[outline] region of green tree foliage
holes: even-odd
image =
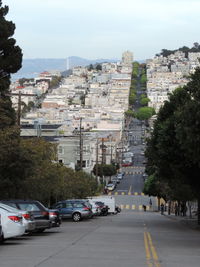
[[[117,166],[116,166],[112,164],[98,164],[98,174],[97,172],[98,176],[102,177],[105,176],[111,176],[116,174],[117,172]],[[93,170],[93,172],[96,176],[96,164],[95,163]]]
[[[156,121],[154,125],[154,129],[151,137],[148,143],[146,154],[148,160],[147,167],[147,171],[150,175],[156,173],[160,181],[163,181],[168,184],[169,190],[168,194],[171,199],[185,200],[184,201],[193,199],[196,197],[199,201],[200,187],[199,173],[200,171],[200,113],[200,69],[198,68],[195,73],[191,75],[190,82],[185,86],[176,90],[171,94],[169,99],[160,110]]]
[[[8,93],[10,82],[10,74],[18,71],[21,67],[22,57],[22,53],[19,47],[15,45],[16,43],[15,39],[11,37],[14,35],[15,27],[14,23],[5,19],[5,17],[9,11],[8,6],[2,6],[2,1],[0,0],[0,127],[1,129],[5,127],[13,125],[15,121],[15,113],[12,106],[10,99],[6,94]]]
[[[146,120],[150,118],[154,115],[155,115],[155,110],[153,108],[149,107],[142,107],[137,111],[136,116],[136,118],[140,120]]]
[[[135,112],[134,111],[129,109],[129,110],[126,111],[125,114],[126,117],[135,117]]]
[[[27,151],[22,148],[21,149],[19,131],[16,127],[11,127],[1,130],[0,131],[0,193],[2,198],[13,197],[11,198],[19,197],[22,191],[23,185],[28,173],[27,169],[31,168],[32,164],[31,160]]]
[[[145,97],[141,97],[140,102],[141,105],[143,106],[147,106],[149,101],[150,101],[149,98]]]
[[[194,46],[190,48],[186,46],[184,46],[174,50],[163,49],[160,51],[162,52],[156,55],[158,56],[162,55],[163,57],[167,57],[172,54],[173,54],[178,51],[180,51],[184,52],[186,57],[188,57],[188,53],[191,52],[200,52],[200,46],[198,42],[196,42],[192,45]]]
[[[50,90],[51,89],[59,87],[61,80],[62,82],[63,77],[61,76],[53,76],[49,86]]]
[[[133,62],[132,78],[133,79],[137,78],[137,77],[139,73],[139,63],[135,61],[136,62]]]
[[[90,64],[88,68],[88,71],[94,70],[94,68],[93,64]]]
[[[98,186],[94,178],[83,172],[76,172],[69,168],[57,163],[57,149],[55,145],[47,142],[41,138],[34,138],[26,140],[21,140],[19,136],[19,130],[15,128],[0,130],[0,190],[1,198],[28,198],[37,199],[44,203],[50,205],[51,203],[62,199],[84,197],[94,195],[98,191]]]
[[[101,71],[102,69],[102,65],[101,64],[97,64],[96,67],[96,68],[97,71]]]
[[[132,93],[130,93],[129,100],[129,104],[132,105],[133,105],[136,99],[136,94]]]

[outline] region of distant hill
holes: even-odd
[[[50,58],[44,59],[46,58],[34,59],[24,59],[22,63],[22,67],[16,74],[12,75],[12,80],[15,80],[21,78],[32,78],[36,77],[40,73],[44,71],[56,70],[63,71],[67,70],[67,68],[71,68],[75,66],[86,66],[91,64],[107,62],[116,62],[120,60],[114,59],[98,59],[92,60],[81,58],[82,57],[70,56],[72,57],[56,59]]]

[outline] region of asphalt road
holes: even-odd
[[[11,240],[7,240],[5,244],[0,246],[0,267],[7,267],[91,267],[123,267],[199,267],[200,257],[200,246],[199,242],[200,238],[200,232],[186,228],[178,222],[170,219],[155,212],[131,211],[123,211],[119,214],[105,217],[100,217],[76,223],[69,220],[64,222],[60,228],[56,229],[51,229],[41,234],[16,238]]]

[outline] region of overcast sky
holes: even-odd
[[[64,58],[70,56],[78,56],[90,59],[103,58],[121,58],[122,51],[129,50],[134,53],[134,59],[139,60],[151,58],[163,48],[171,49],[175,49],[185,45],[191,47],[194,42],[200,42],[200,0],[2,0],[3,5],[9,5],[9,13],[6,17],[7,20],[11,20],[16,24],[15,38],[18,44],[23,50],[24,58]]]

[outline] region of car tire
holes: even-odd
[[[38,233],[42,233],[46,230],[43,228],[41,229],[37,229],[36,232]]]
[[[2,244],[5,240],[3,234],[0,236],[0,244]]]
[[[81,214],[77,212],[73,214],[72,217],[73,221],[76,222],[80,221],[81,219]]]

